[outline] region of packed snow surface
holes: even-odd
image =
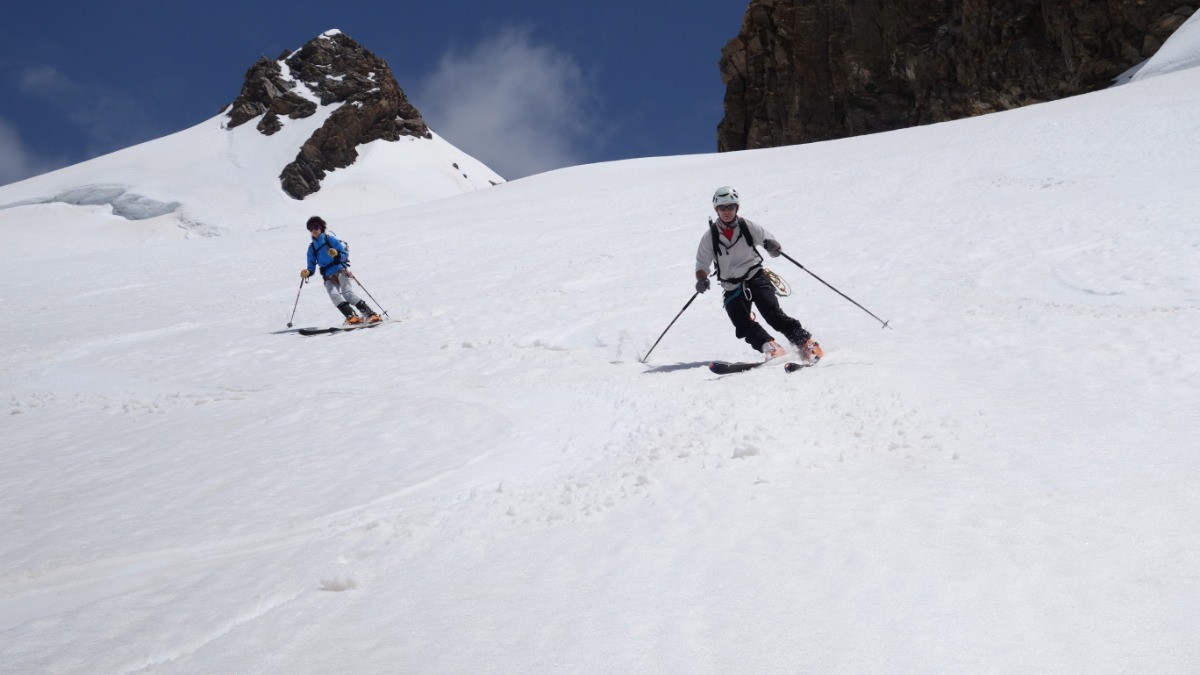
[[[26,220],[3,223],[11,253],[3,287],[0,515],[0,672],[261,672],[1174,672],[1200,671],[1200,351],[1200,233],[1195,178],[1200,172],[1200,72],[1193,67],[1082,97],[956,122],[828,143],[750,152],[646,159],[576,167],[396,210],[364,213],[347,182],[318,210],[350,245],[357,277],[393,322],[353,333],[303,337],[285,327],[294,308],[297,328],[339,320],[323,290],[298,278],[308,240],[299,211],[272,229],[238,196],[139,193],[160,201],[203,201],[214,237],[146,239],[102,205],[23,205]],[[718,378],[705,362],[757,358],[733,333],[715,291],[698,297],[643,365],[639,359],[692,295],[692,263],[717,185],[738,187],[744,214],[774,230],[789,255],[894,326],[889,330],[782,258],[768,261],[795,289],[781,303],[822,341],[827,359],[793,375],[776,366]],[[144,177],[118,165],[102,183],[149,186],[158,157],[155,142],[142,147]],[[0,204],[28,198],[9,188],[0,189]],[[203,185],[205,166],[178,166]]]

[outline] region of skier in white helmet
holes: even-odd
[[[713,265],[724,292],[724,307],[735,328],[736,337],[743,339],[768,360],[785,356],[787,352],[754,318],[752,313],[755,306],[767,323],[785,336],[802,359],[811,364],[824,355],[821,348],[799,321],[785,314],[779,305],[775,287],[762,268],[763,259],[754,246],[760,245],[773,257],[778,257],[783,250],[775,236],[763,227],[738,215],[740,200],[736,190],[728,185],[717,189],[712,199],[717,216],[715,221],[710,218],[708,229],[702,237],[696,254],[695,290],[702,294],[710,288],[709,272]]]

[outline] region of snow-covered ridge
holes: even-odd
[[[1142,80],[1195,67],[1200,65],[1200,38],[1197,34],[1200,30],[1197,18],[1200,12],[1192,12],[1188,19],[1175,31],[1153,56],[1123,73],[1114,79],[1113,86],[1120,86],[1133,81]],[[1186,12],[1187,8],[1182,8],[1177,12]]]
[[[102,239],[110,216],[139,222],[124,230],[141,233],[142,240],[234,233],[277,227],[303,220],[316,211],[333,218],[344,218],[462,194],[504,182],[496,173],[434,133],[428,138],[404,138],[395,142],[380,141],[358,146],[358,157],[352,165],[329,172],[318,191],[299,201],[286,195],[279,184],[282,170],[296,159],[303,145],[339,107],[335,104],[321,105],[321,96],[293,73],[285,61],[278,61],[284,81],[297,85],[290,90],[316,105],[314,114],[297,119],[279,118],[279,129],[269,137],[255,130],[253,122],[228,129],[226,116],[219,115],[192,128],[69,167],[0,188],[0,229],[38,220],[39,211],[53,212],[54,221],[63,222],[61,209],[49,205],[58,204],[78,209],[69,226],[81,241]],[[335,29],[322,34],[326,39],[341,33]]]
[[[1191,15],[1147,62],[1142,65],[1132,77],[1133,82],[1200,66],[1200,11]]]
[[[355,165],[328,175],[320,192],[301,202],[286,196],[279,188],[278,173],[315,129],[321,125],[336,106],[323,106],[310,118],[291,120],[276,135],[265,137],[249,125],[226,130],[224,116],[218,116],[185,131],[0,188],[0,228],[18,228],[38,219],[38,211],[56,202],[81,208],[69,226],[82,240],[102,236],[109,216],[140,221],[144,239],[156,241],[164,237],[227,234],[295,224],[318,212],[338,219],[456,195],[490,186],[501,179],[487,167],[435,134],[432,139],[405,139],[392,143],[380,141],[359,147],[360,156]],[[108,211],[88,208],[101,204],[108,205]]]

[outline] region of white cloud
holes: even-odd
[[[530,30],[507,28],[464,53],[452,50],[442,57],[436,70],[422,84],[411,98],[435,132],[481,161],[507,179],[511,179],[584,162],[584,147],[593,142],[594,125],[590,111],[592,96],[579,65],[571,55],[534,42]]]
[[[95,155],[109,152],[156,137],[161,131],[136,101],[120,92],[89,83],[78,82],[50,65],[26,68],[21,74],[20,87],[23,92],[44,100],[51,109],[64,116],[85,135],[90,146],[84,150],[86,155]]]
[[[23,179],[39,173],[43,163],[32,157],[24,146],[16,130],[4,120],[0,118],[0,185],[6,185]]]
[[[50,97],[60,95],[76,88],[55,68],[48,66],[40,66],[26,69],[21,74],[21,86],[24,91]]]

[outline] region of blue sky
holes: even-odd
[[[739,30],[747,0],[663,3],[610,0],[606,2],[322,2],[258,3],[133,0],[42,2],[4,1],[0,13],[0,185],[187,128],[210,117],[237,96],[246,69],[262,55],[275,59],[284,49],[295,49],[329,28],[339,28],[388,62],[402,88],[436,131],[509,179],[567,165],[624,158],[714,152],[724,90],[717,67],[721,49]]]

